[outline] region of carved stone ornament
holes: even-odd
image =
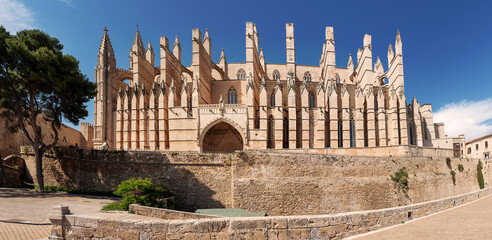
[[[267,91],[265,90],[267,90],[267,85],[265,80],[265,76],[263,74],[260,81],[260,92],[263,90]]]
[[[325,84],[324,78],[323,80],[320,76],[319,81],[317,87],[317,94],[320,94],[320,92],[322,89],[324,93],[325,91],[326,93]]]
[[[359,96],[363,91],[359,84],[357,84],[356,89],[356,96],[359,97]]]
[[[247,87],[246,92],[248,93],[250,89],[253,91],[254,91],[254,87],[253,78],[251,75],[251,72],[249,77],[248,75],[247,83]]]
[[[307,88],[307,83],[303,80],[301,83],[300,88],[301,94],[304,93],[304,92]]]
[[[188,84],[184,83],[183,82],[184,86],[182,88],[181,95],[186,94],[187,94],[188,90]]]
[[[161,81],[160,85],[162,94],[165,94],[166,92],[166,83],[163,81]]]
[[[346,80],[344,80],[341,91],[341,95],[344,96],[348,91],[346,83]]]
[[[404,88],[402,85],[400,88],[399,95],[400,99],[403,99],[404,93]]]
[[[287,90],[289,94],[291,90],[295,85],[295,81],[294,78],[290,73],[289,71],[289,77],[287,77]]]
[[[198,94],[200,90],[200,80],[198,76],[199,75],[195,75],[195,77],[193,83],[193,87],[192,92],[196,91]]]
[[[383,89],[384,88],[380,87],[378,89],[378,98],[384,98],[384,94]]]
[[[367,85],[366,95],[369,97],[372,95],[373,91],[373,87],[370,83],[369,85]]]
[[[170,89],[171,93],[174,93],[175,92],[175,88],[174,79],[171,79],[171,84]]]
[[[328,93],[330,97],[333,94],[331,93],[336,93],[336,84],[334,80],[332,81],[330,81],[328,88]]]

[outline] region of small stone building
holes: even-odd
[[[192,29],[192,62],[190,66],[184,66],[181,61],[181,47],[177,35],[172,46],[167,37],[161,37],[158,49],[160,53],[160,62],[156,67],[154,51],[150,41],[145,49],[138,29],[130,51],[130,69],[121,69],[116,67],[115,55],[106,28],[100,46],[95,74],[98,92],[94,102],[94,125],[81,130],[86,137],[93,133],[93,147],[99,147],[106,141],[112,149],[191,151],[210,152],[228,152],[245,149],[284,149],[357,148],[408,145],[433,146],[432,141],[436,138],[430,105],[419,105],[415,98],[407,107],[404,86],[402,39],[398,31],[394,45],[388,45],[387,63],[383,64],[379,57],[373,60],[371,36],[366,34],[363,39],[362,49],[357,50],[355,66],[352,56],[347,56],[347,66],[336,66],[335,41],[333,27],[327,27],[318,66],[296,65],[294,24],[286,23],[286,63],[268,63],[261,48],[256,25],[247,21],[245,32],[245,45],[246,60],[242,63],[227,63],[223,49],[218,64],[212,61],[212,42],[208,29],[203,36],[199,29]]]

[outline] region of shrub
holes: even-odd
[[[173,157],[179,154],[176,152],[171,152],[169,153],[171,157],[172,155]]]
[[[103,206],[102,211],[108,211],[121,210],[125,210],[122,206],[121,202],[119,201],[115,202],[113,202],[107,205]]]
[[[24,146],[24,154],[27,155],[29,150],[28,146]]]
[[[483,173],[482,171],[483,167],[481,162],[480,159],[477,165],[477,177],[480,189],[483,189],[485,187]]]
[[[459,172],[463,172],[464,170],[464,166],[462,164],[458,164],[458,168]]]
[[[406,194],[408,190],[408,172],[406,172],[406,168],[404,167],[403,167],[398,170],[400,171],[395,172],[395,173],[394,177],[392,174],[390,177],[395,183],[395,184],[402,192]]]
[[[455,177],[456,173],[454,170],[451,170],[450,173],[452,177],[453,184],[456,185],[456,175]]]
[[[162,185],[154,185],[151,179],[147,178],[144,179],[140,178],[136,179],[132,178],[122,182],[118,187],[114,194],[122,197],[123,198],[120,203],[120,209],[125,210],[129,210],[129,205],[137,203],[146,206],[158,207],[163,205],[157,200],[171,196],[170,192],[168,188]]]
[[[45,191],[58,192],[67,192],[69,191],[68,187],[62,186],[45,185],[44,184],[44,189]],[[38,185],[34,185],[34,189],[37,190],[38,190]]]
[[[451,169],[452,169],[451,163],[451,159],[450,158],[446,158],[446,164],[450,170]]]

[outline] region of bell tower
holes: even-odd
[[[105,142],[107,142],[109,146],[113,146],[112,132],[113,124],[112,108],[113,109],[112,102],[113,96],[111,96],[113,79],[116,74],[116,62],[114,53],[108,33],[108,29],[104,27],[104,32],[98,55],[98,64],[95,69],[95,82],[97,86],[97,94],[94,103],[94,147],[99,147]]]

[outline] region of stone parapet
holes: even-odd
[[[168,209],[159,208],[143,206],[138,204],[131,204],[129,210],[131,212],[140,215],[151,217],[164,219],[171,220],[177,220],[194,219],[215,218],[219,218],[216,216],[208,215],[179,211]]]
[[[492,193],[492,187],[482,190],[442,199],[398,207],[374,210],[322,215],[262,217],[226,218],[194,219],[184,220],[137,220],[125,217],[115,220],[109,217],[91,217],[65,214],[49,215],[53,225],[53,229],[51,239],[81,239],[104,238],[141,239],[254,239],[339,239],[376,230],[398,224],[402,222],[440,212],[487,196]],[[59,231],[63,228],[64,232]]]

